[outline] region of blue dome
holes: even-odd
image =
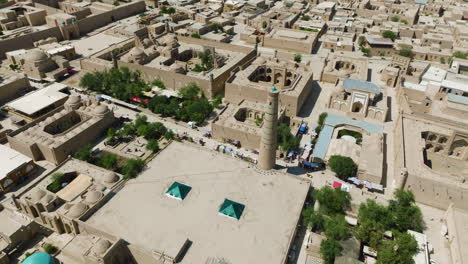
[[[23,261],[22,264],[53,264],[55,263],[52,257],[48,254],[44,252],[37,252],[39,253],[35,253],[30,256]]]

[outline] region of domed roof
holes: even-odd
[[[111,244],[108,240],[102,239],[101,238],[93,247],[93,252],[98,255],[102,255],[103,254],[110,248]]]
[[[52,256],[44,252],[37,252],[26,258],[22,263],[23,264],[54,264],[55,262]]]
[[[33,202],[37,202],[43,197],[47,194],[46,193],[44,190],[39,189],[35,191],[31,196],[31,198]]]
[[[67,214],[69,216],[75,218],[77,218],[83,214],[88,208],[88,206],[80,202],[78,203],[73,205],[69,210]]]
[[[26,54],[25,60],[29,61],[33,61],[33,62],[37,61],[41,61],[46,59],[48,58],[46,54],[43,52],[39,50],[32,50]]]
[[[95,191],[90,191],[86,196],[85,201],[86,203],[93,204],[97,202],[103,195],[101,192]]]
[[[80,103],[81,99],[79,96],[75,95],[71,95],[66,102],[68,104],[76,104]]]
[[[52,115],[50,118],[49,116],[46,120],[47,123],[51,123],[55,121],[56,121],[56,117],[55,119]]]
[[[137,57],[144,55],[144,53],[140,48],[136,47],[135,47],[131,49],[129,53],[130,56]]]
[[[147,46],[151,45],[152,43],[150,39],[146,38],[143,40],[143,44]]]
[[[105,105],[99,105],[94,109],[94,113],[98,115],[103,115],[107,113],[109,111],[107,106]]]
[[[117,175],[115,173],[111,172],[107,174],[106,174],[103,179],[105,183],[113,183],[117,181],[118,179]]]
[[[55,113],[54,116],[53,114],[54,118],[58,119],[64,116],[61,112],[57,112],[59,113]]]

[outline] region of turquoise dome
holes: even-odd
[[[39,253],[35,253],[30,256],[23,261],[22,264],[54,264],[55,262],[52,256],[44,252],[37,252]]]

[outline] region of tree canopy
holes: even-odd
[[[341,190],[340,188],[334,189],[329,186],[325,186],[321,188],[314,190],[312,195],[314,200],[320,202],[320,207],[319,211],[324,214],[329,215],[340,214],[344,214],[346,210],[350,207],[351,201],[351,197],[349,193]]]
[[[140,172],[141,172],[144,167],[144,161],[140,159],[128,159],[122,168],[122,172],[124,176],[125,179],[135,178],[138,174]]]
[[[383,242],[382,246],[378,249],[377,258],[377,264],[409,264],[414,263],[413,257],[418,251],[418,247],[417,242],[414,237],[410,234],[406,233],[399,233],[397,232],[394,240],[387,240]]]
[[[283,123],[278,124],[277,133],[277,142],[278,146],[282,151],[289,152],[290,150],[297,149],[299,146],[299,139],[292,134],[289,126]]]
[[[349,157],[338,155],[332,155],[328,161],[328,164],[333,172],[335,172],[337,176],[341,179],[345,180],[356,175],[358,167],[354,161]]]
[[[336,256],[337,256],[341,253],[342,247],[338,241],[331,239],[325,239],[327,240],[322,240],[320,247],[320,253],[324,262],[324,264],[333,264]]]
[[[391,39],[393,42],[397,37],[397,36],[393,31],[387,30],[382,32],[382,37]]]
[[[120,68],[114,68],[110,70],[91,72],[86,73],[80,80],[80,86],[87,89],[100,93],[109,95],[120,100],[127,101],[133,97],[138,97],[142,96],[143,91],[149,91],[151,87],[141,77],[140,73],[137,71],[131,71],[126,67],[122,67]]]

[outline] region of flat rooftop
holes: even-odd
[[[75,47],[76,53],[81,55],[84,57],[88,57],[113,45],[124,41],[129,38],[118,37],[110,35],[104,33],[100,33],[90,37],[81,39],[77,41],[72,42],[71,45]]]
[[[171,254],[177,254],[186,238],[193,242],[181,263],[205,263],[210,260],[222,258],[231,263],[284,263],[292,237],[311,183],[288,174],[272,172],[265,173],[251,167],[248,163],[193,145],[173,142],[149,163],[147,169],[137,178],[128,182],[118,193],[89,219],[87,223],[142,247]],[[217,214],[225,198],[246,205],[239,220]],[[193,187],[183,201],[167,197],[164,192],[176,181]]]
[[[29,163],[32,159],[6,146],[0,144],[0,179],[1,179],[5,178],[8,174],[19,167],[25,165],[23,164]]]
[[[54,83],[44,88],[37,91],[35,91],[16,100],[6,105],[17,111],[19,111],[28,115],[32,115],[41,110],[69,96],[61,91],[68,87],[66,85],[59,83]]]

